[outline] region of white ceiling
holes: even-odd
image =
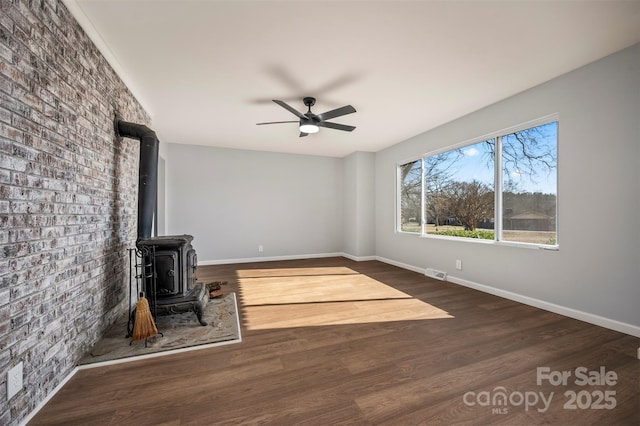
[[[63,0],[67,6],[152,117],[152,126],[163,142],[343,157],[355,151],[375,152],[546,81],[640,41],[640,1],[239,1],[179,1]],[[319,133],[301,139],[296,124],[255,125],[259,122],[293,120],[297,118],[270,100],[279,98],[304,113],[303,96],[318,98],[312,112],[319,113],[351,103],[358,112],[331,121],[357,126],[352,133],[322,128]]]

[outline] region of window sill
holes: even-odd
[[[528,249],[552,251],[559,251],[559,245],[549,245],[528,243],[509,241],[499,241],[475,238],[454,237],[439,235],[423,234],[401,231],[396,231],[396,234],[406,236],[414,236],[419,238],[436,240],[440,240],[462,242],[467,242],[487,245],[491,245],[511,247]]]

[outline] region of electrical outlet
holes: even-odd
[[[456,261],[456,269],[458,270],[462,270],[462,260],[458,259]]]
[[[258,250],[259,252],[263,252],[264,248],[263,245],[258,245]]]
[[[7,376],[7,399],[10,399],[22,389],[23,385],[23,363],[21,362],[8,371]]]

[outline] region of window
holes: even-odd
[[[421,232],[422,216],[422,160],[418,160],[400,166],[398,171],[400,183],[400,204],[399,208],[400,226],[400,231],[417,233]]]
[[[399,188],[399,231],[427,236],[442,236],[458,238],[472,238],[517,243],[556,246],[557,242],[557,155],[558,121],[547,119],[533,125],[499,133],[495,136],[424,157],[398,166]]]
[[[515,132],[501,137],[501,196],[502,214],[500,240],[549,245],[556,245],[557,241],[556,219],[557,215],[557,122],[552,122],[543,125]]]
[[[492,163],[492,140],[480,142],[460,148],[424,158],[425,166],[424,178],[426,187],[425,194],[425,209],[427,213],[427,219],[425,229],[428,234],[439,235],[477,237],[481,235],[485,238],[493,239],[493,232],[487,233],[481,233],[478,228],[486,228],[494,223],[494,172],[486,165]]]

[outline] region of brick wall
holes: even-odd
[[[138,142],[131,139],[116,140],[112,119],[117,111],[126,121],[149,124],[149,117],[113,71],[61,2],[57,0],[0,0],[0,424],[17,424],[35,408],[73,369],[77,361],[99,338],[104,330],[126,306],[128,295],[128,248],[133,247],[136,233]],[[6,391],[6,371],[23,361],[24,389],[8,401]]]

